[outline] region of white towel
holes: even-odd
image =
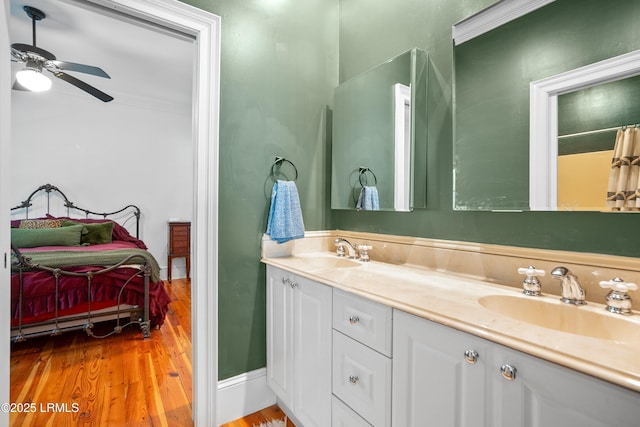
[[[277,180],[273,187],[271,198],[271,203],[266,234],[279,243],[283,243],[287,241],[304,237],[304,226],[298,193],[297,188],[294,181],[287,181]]]

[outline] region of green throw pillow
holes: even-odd
[[[62,220],[62,227],[64,228],[77,225],[82,225],[86,230],[81,237],[81,244],[106,244],[112,242],[112,236],[114,225],[114,223],[110,221],[94,223],[82,223],[69,220]]]
[[[68,226],[70,227],[33,229],[25,228],[11,228],[11,243],[18,248],[28,248],[44,246],[79,246],[81,242],[81,237],[84,227],[83,225]]]

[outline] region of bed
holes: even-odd
[[[163,323],[171,300],[160,277],[159,265],[139,236],[140,209],[132,204],[116,211],[100,213],[76,206],[58,187],[47,183],[37,188],[21,203],[12,209],[11,233],[12,259],[11,290],[11,337],[14,342],[23,341],[29,337],[60,334],[66,331],[83,330],[90,336],[100,338],[119,333],[128,325],[139,325],[143,338],[149,338],[153,326],[160,327]],[[111,331],[101,335],[94,333],[95,323],[109,321],[115,325]],[[34,211],[43,213],[34,216]]]

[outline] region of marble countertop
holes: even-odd
[[[490,295],[506,295],[524,298],[547,298],[557,300],[557,296],[526,297],[516,288],[492,284],[478,279],[411,265],[396,265],[373,261],[352,266],[348,261],[334,265],[335,255],[327,252],[278,257],[264,257],[262,263],[285,269],[300,276],[356,294],[392,307],[489,340],[619,385],[640,393],[640,314],[636,312],[625,320],[637,324],[636,334],[623,342],[568,333],[535,325],[531,323],[517,320],[484,307],[479,302],[481,298]],[[616,317],[621,315],[608,313],[601,304],[590,303],[586,306],[572,307],[577,310],[594,310],[603,315]]]

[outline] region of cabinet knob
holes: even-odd
[[[477,362],[479,355],[475,350],[468,350],[464,352],[465,359],[466,361],[471,364],[475,364]]]
[[[300,286],[299,285],[297,282],[293,281],[291,281],[290,284],[291,288],[295,288]]]
[[[360,319],[359,318],[357,315],[351,315],[349,318],[349,320],[351,324],[355,324],[359,322]]]
[[[359,381],[359,377],[356,375],[353,375],[349,376],[349,381],[350,383],[355,385]]]
[[[505,364],[501,366],[500,371],[503,377],[507,380],[512,381],[516,379],[516,368],[508,364]]]
[[[290,279],[287,277],[282,277],[282,284],[285,285],[289,284],[290,283]]]

